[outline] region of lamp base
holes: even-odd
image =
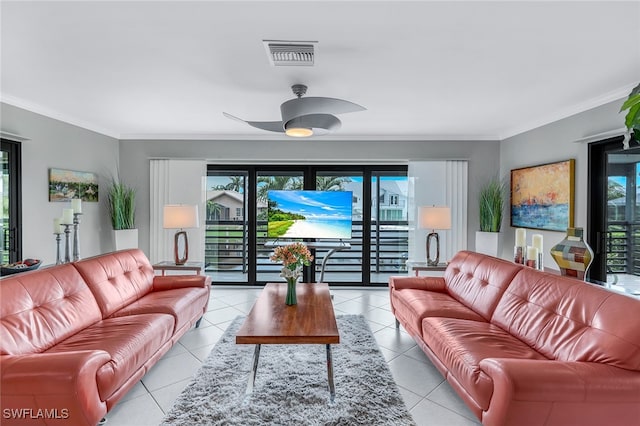
[[[426,242],[426,260],[428,266],[437,266],[439,263],[440,250],[439,239],[439,234],[435,232],[432,232],[427,235]],[[436,251],[435,258],[431,259],[430,251],[431,241],[433,239],[435,239]]]
[[[187,262],[188,256],[188,242],[187,235],[186,231],[177,231],[174,237],[174,259],[176,265],[183,265]],[[182,256],[181,256],[179,248],[181,241],[184,248],[182,252]]]

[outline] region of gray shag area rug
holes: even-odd
[[[384,359],[365,319],[359,315],[337,315],[337,323],[340,334],[340,344],[332,345],[336,398],[331,404],[328,389],[325,345],[262,345],[253,394],[249,397],[244,397],[255,345],[235,345],[235,334],[244,321],[243,317],[236,318],[227,329],[190,383],[180,394],[163,420],[164,425],[411,425],[415,423],[406,407]]]

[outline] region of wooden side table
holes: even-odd
[[[196,273],[196,275],[200,275],[204,267],[204,263],[195,261],[187,262],[182,265],[177,265],[172,261],[162,261],[152,266],[155,271],[161,271],[163,277],[167,271],[192,271]]]
[[[442,272],[446,270],[447,264],[445,263],[440,263],[436,266],[428,265],[427,262],[421,262],[407,261],[406,263],[408,268],[411,273],[412,270],[415,274],[415,276],[419,276],[420,271],[435,272]]]

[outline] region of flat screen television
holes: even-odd
[[[268,238],[305,238],[328,239],[350,239],[352,228],[352,191],[279,190],[270,190],[268,194]]]

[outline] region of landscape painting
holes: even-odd
[[[564,161],[512,170],[511,175],[511,226],[516,227],[537,229],[553,231],[565,231],[569,227],[573,227],[574,207],[574,168],[575,160],[571,159]]]
[[[51,168],[49,171],[49,201],[54,202],[60,202],[69,201],[74,198],[78,198],[88,202],[98,202],[98,178],[95,173],[67,170],[63,169]]]

